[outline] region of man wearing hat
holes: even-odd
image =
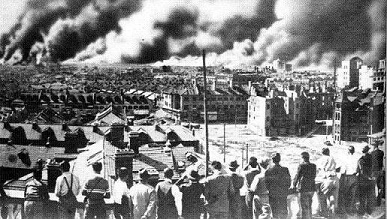
[[[265,158],[261,160],[259,164],[261,168],[261,173],[255,176],[250,188],[250,191],[254,194],[253,209],[253,218],[256,219],[262,213],[261,210],[264,205],[269,205],[269,192],[266,186],[265,178],[265,174],[270,162],[269,158]]]
[[[358,191],[359,199],[360,203],[359,212],[360,215],[364,215],[366,214],[371,215],[372,211],[372,190],[374,189],[374,185],[372,179],[372,156],[368,153],[370,148],[367,144],[366,146],[364,146],[362,150],[363,156],[359,159],[358,164],[357,170],[358,180]]]
[[[309,157],[310,157],[308,152],[302,152],[301,155],[303,161],[299,166],[297,172],[297,173],[293,182],[293,188],[297,188],[297,183],[298,185],[299,190],[300,194],[300,199],[302,211],[302,218],[305,219],[311,219],[312,217],[312,198],[315,191],[316,166],[315,164],[311,163],[310,164]]]
[[[197,171],[192,170],[188,176],[188,182],[180,186],[180,189],[182,193],[182,214],[184,219],[200,219],[201,213],[205,212],[204,211],[204,203],[202,199],[201,200],[201,196],[204,192],[204,185],[200,183],[199,184],[200,176]]]
[[[385,180],[383,176],[383,165],[384,153],[383,151],[379,149],[379,145],[383,145],[383,141],[377,140],[372,144],[373,146],[373,151],[370,153],[372,157],[372,176],[376,181],[377,189],[378,187],[377,201],[376,205],[380,207],[382,197],[384,193],[384,188]]]
[[[235,191],[234,195],[230,197],[230,218],[233,219],[237,219],[242,217],[242,200],[240,194],[240,190],[242,187],[244,183],[244,177],[242,176],[238,173],[236,171],[239,166],[236,160],[233,161],[229,163],[229,169],[231,172],[231,177],[233,185]]]
[[[274,218],[278,218],[282,219],[287,217],[287,200],[288,190],[291,184],[291,177],[288,168],[280,166],[281,157],[279,153],[275,153],[271,155],[274,165],[267,170],[265,174],[265,178],[266,186],[269,191],[269,202],[272,209],[273,215]]]
[[[133,210],[132,209],[133,219],[152,219],[156,218],[156,210],[155,212],[156,204],[156,196],[155,189],[148,183],[150,175],[146,169],[141,169],[139,172],[140,182],[132,186],[129,191],[130,199]]]

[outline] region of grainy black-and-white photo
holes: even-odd
[[[383,0],[1,0],[0,7],[0,218],[5,219],[300,219],[379,219],[386,217],[385,185],[386,149],[386,24],[387,2]]]

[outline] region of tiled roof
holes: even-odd
[[[173,167],[173,163],[172,154],[169,152],[164,152],[163,148],[159,147],[150,147],[146,145],[145,145],[139,148],[139,150],[141,155],[138,157],[134,158],[133,163],[133,172],[138,173],[138,171],[142,168],[156,169],[158,172],[162,171],[166,168],[169,167]]]
[[[64,148],[54,147],[26,146],[28,145],[11,145],[13,146],[1,144],[0,147],[0,166],[11,168],[25,169],[29,169],[33,167],[34,163],[39,159],[45,160],[53,158],[57,154],[64,153]],[[18,156],[18,153],[22,151],[24,148],[28,152],[31,163],[30,166],[25,165]]]
[[[41,132],[48,128],[50,128],[54,131],[57,141],[64,141],[64,137],[67,131],[73,131],[80,128],[84,131],[85,135],[89,140],[89,142],[96,142],[99,140],[103,139],[103,136],[95,132],[93,132],[93,126],[68,126],[69,130],[63,130],[63,129],[62,125],[47,125],[39,124],[40,130],[41,130],[40,132],[32,128],[33,124],[19,123],[10,123],[11,126],[15,128],[17,127],[21,127],[24,129],[26,136],[28,140],[40,140],[41,138]],[[9,138],[11,134],[11,132],[5,128],[4,127],[4,123],[0,123],[0,138]],[[110,127],[98,127],[101,131],[105,132]]]
[[[174,157],[176,163],[180,161],[185,162],[186,160],[186,156],[184,155],[188,152],[194,153],[194,147],[186,147],[181,144],[180,144],[177,146],[172,148],[173,157]]]

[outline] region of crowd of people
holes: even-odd
[[[192,154],[188,154],[187,158],[191,163],[186,172],[180,179],[174,182],[174,170],[169,168],[164,169],[164,180],[157,183],[155,187],[150,184],[150,174],[146,168],[139,171],[140,180],[129,188],[128,183],[129,172],[124,166],[118,170],[118,177],[113,186],[112,194],[110,194],[108,181],[101,176],[102,164],[97,162],[92,165],[95,174],[81,189],[78,177],[71,173],[69,162],[61,163],[62,175],[56,179],[55,195],[59,197],[58,212],[60,218],[74,218],[77,205],[76,196],[80,193],[85,196],[85,218],[106,218],[106,205],[104,199],[112,197],[114,204],[113,210],[115,218],[150,219],[154,218],[163,219],[198,219],[203,218],[218,219],[251,219],[286,218],[293,214],[289,196],[297,197],[300,212],[297,217],[309,219],[314,214],[324,217],[336,218],[340,214],[357,214],[368,218],[372,213],[373,207],[379,205],[385,194],[384,181],[385,173],[383,164],[384,154],[378,147],[381,142],[376,142],[372,151],[368,145],[362,148],[362,154],[360,158],[355,156],[355,148],[349,145],[347,157],[337,162],[331,155],[329,148],[322,148],[322,155],[315,163],[311,163],[309,153],[305,151],[300,154],[301,158],[295,177],[291,178],[288,168],[281,165],[281,153],[273,153],[270,158],[263,158],[259,160],[255,157],[250,157],[248,166],[241,170],[236,160],[226,165],[216,161],[211,162],[211,175],[207,177],[201,176],[198,171],[198,161]],[[32,181],[28,182],[25,191],[25,202],[24,206],[26,218],[41,218],[44,206],[44,200],[48,199],[47,187],[41,182],[41,172],[38,167],[34,172]],[[312,212],[312,203],[316,194],[318,198],[318,212]]]

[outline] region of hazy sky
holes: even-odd
[[[22,12],[24,8],[26,0],[1,0],[0,9],[0,34],[2,34],[8,31],[16,22],[18,17]]]

